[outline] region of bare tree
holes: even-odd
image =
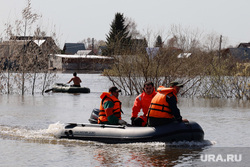
[[[46,37],[46,33],[38,28],[35,30],[34,35],[31,35],[35,22],[41,17],[37,14],[32,13],[30,0],[27,0],[27,6],[23,9],[22,14],[22,20],[16,20],[14,25],[7,22],[5,31],[9,41],[5,41],[0,43],[1,64],[1,74],[1,78],[3,81],[7,81],[7,85],[5,82],[1,82],[2,86],[2,90],[6,88],[6,93],[10,93],[14,91],[14,89],[19,90],[22,95],[29,89],[34,96],[35,91],[35,87],[37,86],[44,89],[50,84],[55,76],[53,73],[52,77],[47,76],[48,72],[48,66],[47,68],[49,54],[59,52],[59,48],[55,48],[47,47],[54,44],[51,37]],[[45,75],[45,79],[43,83],[40,82],[36,83],[37,79],[42,80],[43,72]]]
[[[136,23],[132,18],[125,17],[125,23],[127,26],[129,31],[129,35],[130,37],[131,35],[132,39],[143,38],[143,37],[137,28],[137,24]]]
[[[194,30],[189,28],[184,28],[179,25],[179,26],[176,25],[172,25],[170,30],[170,34],[174,37],[174,47],[180,48],[181,49],[186,52],[195,50],[195,49],[200,47],[200,41],[202,36],[202,32],[201,32],[197,29]]]
[[[115,62],[111,69],[105,70],[104,74],[113,82],[113,84],[121,88],[127,95],[139,94],[145,81],[153,81],[156,87],[160,85],[168,86],[169,82],[176,80],[183,82],[185,86],[180,95],[191,97],[196,96],[200,97],[221,98],[228,98],[232,97],[237,98],[244,98],[249,99],[249,88],[248,83],[250,82],[249,63],[243,63],[236,60],[232,57],[222,56],[220,61],[218,54],[218,48],[219,40],[218,35],[214,34],[204,35],[197,30],[183,29],[175,26],[170,37],[162,49],[152,48],[151,52],[143,52],[143,49],[137,50],[138,52],[132,54],[129,52],[123,55],[114,55]],[[188,57],[179,57],[177,56],[184,53],[187,52],[192,55]],[[150,34],[146,34],[145,37],[152,37]],[[148,38],[147,41],[153,41]],[[157,39],[157,35],[154,38]]]

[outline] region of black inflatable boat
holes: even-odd
[[[90,89],[86,87],[75,87],[65,84],[61,83],[57,83],[52,87],[52,91],[54,92],[71,93],[90,93]]]

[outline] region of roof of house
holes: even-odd
[[[106,56],[92,55],[85,55],[73,54],[75,55],[67,54],[53,54],[53,56],[65,58],[78,58],[93,59],[114,59],[111,57]]]
[[[250,42],[248,43],[240,43],[237,48],[250,48]]]
[[[10,40],[45,40],[50,39],[53,37],[43,36],[12,36],[11,35]]]
[[[176,57],[179,58],[186,58],[190,57],[192,53],[181,53]]]
[[[64,53],[67,54],[75,54],[80,50],[86,50],[84,43],[65,43],[63,49]]]
[[[91,50],[78,50],[76,54],[81,55],[88,55],[93,51]]]
[[[11,36],[9,41],[24,41],[22,42],[27,41],[32,41],[38,46],[42,48],[45,47],[48,48],[46,49],[51,48],[49,49],[54,51],[53,52],[57,53],[61,52],[61,50],[56,44],[52,37],[46,36]]]

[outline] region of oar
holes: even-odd
[[[45,93],[47,93],[53,90],[53,88],[45,90]]]

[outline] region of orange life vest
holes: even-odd
[[[166,88],[162,86],[160,86],[157,90],[158,92],[154,97],[151,102],[151,103],[148,114],[147,115],[148,117],[163,118],[174,118],[174,117],[169,107],[169,105],[166,100],[166,96],[170,96],[170,97],[174,95],[176,98],[177,99],[176,93],[177,93],[175,89],[173,88]]]
[[[156,94],[157,92],[154,90],[150,95],[146,94],[143,90],[143,94],[142,92],[139,96],[137,96],[134,102],[134,104],[132,110],[132,117],[137,117],[139,112],[140,112],[142,108],[143,114],[145,117],[147,113],[150,105],[151,103],[151,101]]]
[[[98,120],[98,124],[102,122],[108,122],[108,118],[106,117],[108,117],[103,106],[106,101],[112,101],[114,104],[112,114],[116,116],[119,119],[121,119],[121,102],[114,96],[110,93],[106,92],[104,92],[100,97],[102,100],[100,106],[100,110]]]

